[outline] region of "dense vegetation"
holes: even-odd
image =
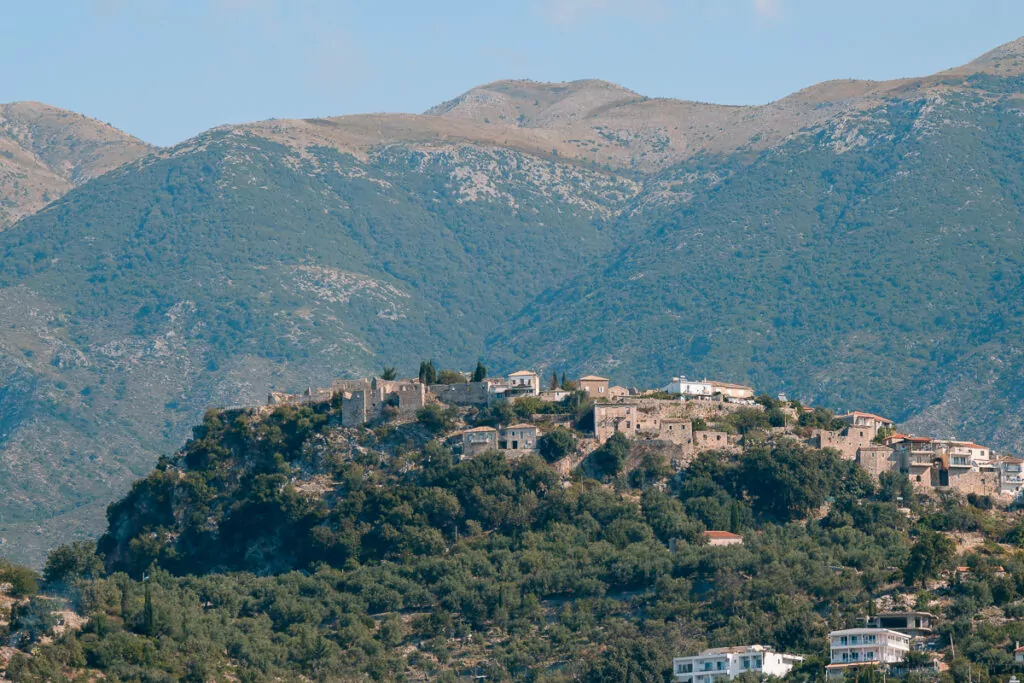
[[[895,99],[883,108],[849,115],[762,154],[747,165],[728,164],[728,178],[684,207],[667,203],[647,209],[643,235],[613,260],[541,296],[490,341],[502,359],[540,363],[554,357],[586,371],[613,372],[617,382],[653,386],[676,374],[749,380],[760,388],[843,409],[874,410],[902,421],[918,414],[917,431],[955,432],[978,440],[997,438],[1002,448],[1024,447],[1019,410],[1024,397],[1020,330],[1024,321],[1024,193],[1024,136],[1018,98],[1019,79],[973,79],[980,89],[951,92],[942,99]],[[667,173],[665,181],[697,172],[694,161]]]
[[[261,404],[269,388],[296,390],[329,383],[340,375],[369,376],[386,363],[402,376],[413,375],[419,358],[437,358],[439,366],[472,368],[483,348],[483,339],[540,292],[598,260],[627,235],[607,231],[602,216],[570,204],[521,169],[528,162],[513,151],[464,150],[459,160],[396,147],[364,160],[319,147],[300,157],[291,149],[255,136],[216,132],[170,156],[126,167],[95,181],[0,236],[0,307],[14,318],[34,312],[0,331],[0,495],[4,502],[3,523],[33,531],[19,536],[8,526],[0,532],[21,549],[32,543],[39,518],[68,512],[84,504],[102,508],[153,466],[158,453],[178,448],[207,405]],[[574,198],[601,199],[603,210],[623,203],[625,181],[582,171],[558,191]],[[457,169],[488,166],[490,182],[509,197],[502,201],[465,201]],[[84,519],[98,532],[102,514],[79,510],[68,522]],[[553,162],[536,162],[556,175]]]
[[[0,314],[12,323],[0,329],[0,532],[23,557],[39,563],[53,541],[99,531],[103,507],[183,440],[206,406],[263,403],[268,389],[300,390],[346,376],[376,374],[383,366],[412,377],[421,358],[435,359],[439,368],[468,369],[485,357],[496,374],[531,364],[543,374],[604,372],[620,385],[658,386],[680,372],[754,384],[832,408],[872,410],[896,419],[915,432],[968,438],[1011,451],[1023,447],[1024,307],[1021,79],[981,75],[947,78],[942,90],[907,88],[877,109],[852,111],[765,150],[756,145],[723,158],[705,155],[646,178],[490,145],[385,145],[360,158],[325,147],[299,149],[247,132],[222,129],[94,180],[0,235]]]
[[[109,530],[97,546],[78,544],[52,552],[43,577],[48,596],[18,603],[11,616],[11,642],[27,651],[54,627],[54,596],[62,596],[88,622],[9,664],[8,676],[17,682],[73,680],[76,671],[99,670],[111,681],[223,680],[228,673],[242,681],[355,679],[392,680],[483,674],[495,680],[665,681],[672,657],[704,647],[760,642],[811,657],[796,679],[816,680],[821,676],[827,630],[861,623],[876,601],[901,596],[943,616],[938,646],[950,662],[954,680],[965,680],[968,662],[975,681],[1012,670],[1011,644],[1024,638],[1024,626],[997,617],[1024,615],[1024,565],[1011,545],[1024,543],[1023,527],[983,499],[932,501],[914,497],[905,476],[887,474],[877,486],[859,469],[828,451],[809,450],[790,440],[758,441],[739,456],[707,451],[680,473],[632,459],[603,484],[578,473],[565,480],[539,456],[511,462],[494,452],[461,463],[419,423],[359,430],[338,429],[336,412],[326,403],[316,408],[280,408],[261,419],[248,412],[209,413],[182,454],[166,459],[109,512]],[[726,528],[744,535],[743,546],[708,547],[701,531]],[[981,533],[986,543],[957,556],[950,532]],[[956,563],[972,568],[968,579],[934,582]],[[953,638],[957,645],[955,659],[946,647]]]

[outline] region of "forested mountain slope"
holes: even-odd
[[[761,107],[731,107],[646,98],[604,81],[547,84],[508,80],[483,86],[420,115],[366,115],[224,126],[152,155],[100,145],[80,158],[48,142],[45,146],[74,179],[135,159],[85,184],[0,234],[0,500],[0,537],[35,559],[58,538],[98,529],[101,509],[162,453],[176,449],[206,406],[263,402],[269,389],[297,390],[396,364],[404,374],[430,356],[445,366],[469,366],[482,356],[498,371],[529,363],[543,369],[601,371],[621,382],[659,383],[676,372],[745,379],[825,404],[885,411],[919,426],[1009,447],[1020,444],[1020,263],[1021,45],[1011,43],[967,66],[930,77],[887,82],[839,81],[822,84]]]
[[[108,125],[73,112],[34,102],[0,103],[0,230],[24,215],[30,214],[77,186],[122,164],[139,158],[153,150],[150,146]]]
[[[615,374],[620,381],[655,382],[673,373],[725,376],[836,406],[877,410],[925,428],[961,432],[1011,448],[1024,448],[1022,296],[1024,292],[1024,125],[1024,78],[972,75],[961,85],[927,97],[893,100],[877,108],[838,117],[767,152],[685,207],[669,205],[648,211],[644,236],[603,268],[542,296],[496,337],[493,348],[504,356]]]
[[[20,525],[21,544],[42,517],[74,511],[76,519],[94,529],[107,502],[161,452],[175,449],[196,416],[209,405],[260,404],[269,390],[326,385],[335,377],[373,374],[385,363],[409,369],[425,357],[466,365],[476,362],[485,338],[536,295],[599,261],[627,236],[606,229],[604,218],[625,205],[640,190],[636,181],[501,149],[458,144],[423,152],[406,146],[380,149],[361,160],[322,145],[297,150],[243,131],[223,130],[106,175],[19,224],[0,238],[0,298],[13,323],[0,331],[2,355],[0,494],[4,501],[3,523]]]
[[[745,427],[742,452],[704,452],[677,473],[659,452],[617,434],[618,453],[599,468],[572,468],[576,453],[517,455],[492,451],[456,462],[444,444],[452,432],[493,417],[492,409],[425,410],[416,421],[386,420],[370,428],[344,429],[337,402],[310,406],[208,412],[181,453],[165,458],[109,510],[107,531],[99,541],[58,548],[45,562],[45,597],[35,597],[31,572],[0,563],[0,579],[17,591],[7,624],[0,621],[0,642],[9,643],[0,671],[17,683],[90,680],[240,680],[244,681],[455,680],[475,675],[503,681],[522,679],[551,683],[667,680],[672,658],[708,648],[755,642],[807,658],[790,676],[799,683],[823,680],[829,630],[862,626],[866,615],[910,607],[936,613],[935,632],[906,664],[926,668],[938,657],[950,670],[949,680],[1003,678],[1014,671],[1013,647],[1024,635],[1024,565],[1020,553],[1024,532],[1018,513],[996,509],[988,496],[920,496],[905,475],[884,471],[877,482],[856,464],[766,430],[770,413],[750,408],[718,419]],[[710,546],[703,531],[730,529],[742,537],[740,545]],[[61,610],[65,626],[56,634],[54,610]]]

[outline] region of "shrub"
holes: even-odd
[[[562,459],[576,448],[577,442],[571,431],[563,427],[559,427],[540,438],[538,444],[538,448],[542,457],[548,462],[555,462]]]

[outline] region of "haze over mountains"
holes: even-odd
[[[476,88],[421,115],[396,114],[263,122],[217,128],[169,149],[155,149],[90,119],[37,104],[0,107],[0,225],[20,219],[0,235],[0,535],[29,560],[68,535],[99,530],[103,508],[162,454],[176,448],[207,406],[262,402],[269,388],[295,390],[396,365],[407,374],[428,356],[444,366],[470,367],[480,357],[497,371],[515,366],[607,373],[621,383],[657,384],[672,374],[714,375],[831,406],[882,411],[923,431],[954,433],[1009,449],[1024,449],[1024,234],[1021,215],[1024,186],[1024,41],[1016,41],[959,68],[921,79],[825,82],[763,107],[735,107],[647,98],[602,80],[557,84],[503,81]]]

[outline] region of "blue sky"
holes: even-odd
[[[850,77],[878,79],[929,74],[967,61],[996,46],[1024,35],[1024,2],[1018,0],[66,0],[8,0],[2,9],[3,39],[0,43],[0,101],[37,100],[89,114],[156,144],[172,144],[215,125],[269,118],[324,116],[377,111],[419,112],[477,85],[504,77],[559,81],[590,77],[611,80],[648,95],[738,104],[767,102],[822,80]]]

